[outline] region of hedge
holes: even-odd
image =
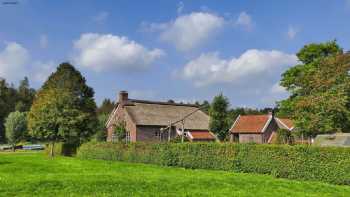
[[[84,144],[78,149],[77,157],[84,159],[95,159],[112,160],[130,162],[147,163],[168,166],[175,166],[198,169],[204,169],[225,170],[229,171],[250,173],[269,174],[277,177],[293,179],[321,181],[337,184],[343,184],[350,185],[350,148],[312,147],[308,146],[269,145],[217,143],[185,143],[181,144],[175,143],[151,144],[138,143],[126,144],[111,143],[105,142],[99,143],[96,142]]]

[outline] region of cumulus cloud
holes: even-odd
[[[180,51],[187,51],[195,48],[206,42],[224,27],[225,21],[223,17],[207,12],[195,12],[185,15],[178,16],[175,20],[165,23],[149,23],[151,24],[143,23],[141,28],[145,31],[160,31],[160,40],[169,43],[173,45]]]
[[[119,70],[130,71],[143,70],[149,68],[154,61],[158,59],[165,54],[162,50],[158,49],[154,49],[150,50],[146,48],[140,44],[134,41],[130,40],[126,37],[109,34],[105,34],[85,33],[87,34],[82,34],[79,40],[74,41],[74,48],[77,55],[72,59],[79,65],[96,71]]]
[[[270,90],[271,93],[273,94],[280,95],[284,95],[288,94],[288,92],[285,87],[280,86],[279,82],[278,82],[274,84],[273,85]]]
[[[292,40],[293,39],[294,39],[299,31],[296,27],[290,26],[289,25],[287,33],[287,37]]]
[[[181,14],[184,8],[184,3],[181,1],[180,1],[177,6],[177,13],[180,14]]]
[[[245,12],[241,12],[238,17],[236,21],[236,25],[238,25],[242,26],[248,30],[250,30],[253,26],[253,22],[251,16]]]
[[[25,47],[18,43],[14,42],[6,43],[6,47],[0,53],[0,77],[4,78],[11,82],[15,82],[21,79],[25,76],[29,76],[35,81],[40,82],[44,82],[51,72],[53,72],[55,68],[55,65],[53,61],[44,62],[40,61],[34,62],[31,59],[30,53]]]
[[[47,79],[50,75],[52,73],[55,71],[57,65],[54,61],[50,61],[44,62],[38,61],[33,63],[34,66],[32,74],[35,81],[42,82],[46,81]]]
[[[25,48],[21,45],[15,42],[8,42],[10,43],[6,43],[6,47],[1,51],[0,52],[0,77],[5,78],[11,80],[16,80],[24,76],[26,71],[26,67],[30,60],[30,56],[29,53],[26,48]]]
[[[100,24],[105,22],[108,18],[109,17],[109,13],[105,11],[101,11],[103,12],[100,12],[92,18],[93,21],[97,23],[101,23]]]
[[[240,57],[236,58],[222,59],[217,52],[211,53],[206,53],[201,55],[197,58],[188,62],[180,73],[183,78],[193,81],[196,86],[204,86],[212,84],[221,83],[236,84],[234,83],[245,81],[249,84],[261,78],[265,78],[281,74],[275,72],[280,72],[281,68],[292,65],[297,63],[296,55],[284,53],[280,51],[274,50],[269,51],[265,50],[250,49],[243,53]]]

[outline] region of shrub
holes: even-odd
[[[53,151],[54,153],[54,155],[71,156],[76,155],[77,150],[78,146],[77,144],[67,143],[55,143]],[[47,144],[45,150],[45,151],[47,155],[50,155],[51,149],[52,144]]]
[[[130,144],[114,143],[95,143],[90,143],[84,144],[78,149],[77,157],[84,159],[98,159],[145,163],[148,163],[167,166],[176,166],[188,168],[201,169],[227,170],[237,172],[268,174],[279,177],[295,179],[323,181],[336,184],[346,184],[350,185],[350,148],[344,148],[315,147],[305,146],[269,145],[246,144],[212,143],[163,143],[157,144],[135,143]]]

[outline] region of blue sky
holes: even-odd
[[[28,76],[33,86],[38,88],[59,63],[66,61],[73,63],[85,76],[89,85],[94,87],[96,100],[99,104],[104,98],[116,99],[117,91],[128,90],[131,97],[142,99],[159,100],[172,99],[178,101],[211,100],[216,94],[223,92],[230,100],[232,106],[263,107],[273,106],[276,101],[289,95],[278,84],[282,72],[298,62],[294,54],[304,45],[313,42],[322,42],[334,39],[346,50],[350,49],[350,0],[270,1],[117,1],[86,1],[0,0],[0,76],[15,84],[24,76]],[[16,4],[9,4],[5,2],[19,2]]]

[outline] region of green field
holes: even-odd
[[[41,153],[0,153],[0,196],[333,196],[350,196],[350,186],[338,186],[317,182],[308,182],[277,179],[269,176],[250,174],[242,174],[218,171],[200,170],[191,170],[179,168],[162,167],[150,165],[92,160],[79,160],[75,158],[59,157],[52,159],[45,156]]]

